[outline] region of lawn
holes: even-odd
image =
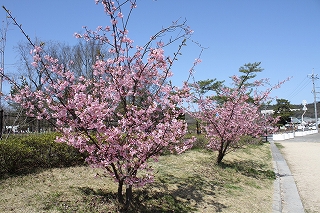
[[[155,182],[142,188],[134,188],[134,200],[131,208],[131,212],[155,213],[160,212],[238,212],[272,212],[273,185],[274,177],[270,148],[268,142],[261,145],[254,145],[241,149],[226,156],[221,165],[215,165],[215,153],[200,149],[191,150],[179,155],[165,155],[160,157],[159,162],[151,163],[155,172]],[[103,175],[103,170],[82,166],[76,167],[47,169],[21,176],[10,177],[0,180],[0,212],[110,212],[117,212],[116,205],[116,185],[110,178]]]

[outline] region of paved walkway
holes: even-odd
[[[275,189],[273,207],[273,212],[291,212],[295,213],[304,212],[320,212],[320,183],[319,179],[320,169],[320,133],[299,137],[283,141],[275,141],[280,144],[285,148],[281,148],[282,155],[279,150],[275,145],[273,141],[270,142],[272,152],[275,171],[277,177],[274,186]]]

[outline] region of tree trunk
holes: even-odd
[[[200,124],[198,120],[196,120],[196,127],[198,136],[200,133],[201,135],[201,131]]]
[[[0,109],[0,139],[2,139],[3,125],[3,116],[4,112],[3,114],[4,110],[2,109]]]
[[[220,150],[218,151],[217,164],[220,164],[222,161],[224,157],[224,153],[223,150]]]
[[[123,184],[123,180],[119,180],[118,183],[118,194],[117,195],[119,204],[123,205],[124,203],[123,195],[122,192]]]
[[[41,131],[41,127],[40,120],[37,120],[37,132],[40,133]]]
[[[129,210],[128,209],[132,201],[132,185],[128,185],[126,188],[126,200],[124,208],[125,206],[125,210]]]
[[[132,189],[132,185],[127,185],[126,189],[125,198],[125,200],[122,191],[124,183],[124,181],[123,180],[119,180],[118,183],[118,199],[120,210],[120,212],[124,212],[123,213],[127,212],[129,208],[132,201],[133,194]]]
[[[229,146],[230,146],[231,141],[228,140],[226,141],[221,142],[220,149],[218,151],[217,164],[220,164],[222,161],[224,157],[225,156]]]

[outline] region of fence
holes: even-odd
[[[13,134],[22,133],[26,133],[39,132],[37,133],[43,132],[52,131],[55,129],[54,128],[50,122],[45,120],[38,120],[34,117],[32,117],[24,115],[17,113],[4,112],[3,117],[3,126],[2,133],[6,134],[9,133],[15,133]]]

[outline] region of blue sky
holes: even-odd
[[[129,26],[129,37],[135,41],[135,45],[142,45],[147,42],[150,37],[164,26],[168,26],[177,19],[185,20],[194,32],[192,39],[198,42],[207,49],[202,54],[202,63],[196,67],[195,80],[202,80],[215,78],[229,81],[229,77],[238,73],[238,68],[246,63],[260,62],[264,71],[258,75],[258,78],[270,78],[272,85],[291,76],[294,77],[279,89],[272,93],[272,96],[287,99],[293,104],[300,104],[304,99],[309,103],[313,102],[312,83],[308,76],[314,68],[314,73],[320,75],[320,0],[270,0],[266,1],[258,0],[201,0],[197,1],[183,0],[138,0],[137,7],[133,12]],[[76,32],[83,32],[82,26],[88,26],[91,30],[100,25],[105,26],[110,24],[108,17],[104,14],[102,6],[94,4],[94,0],[57,0],[53,1],[45,0],[1,0],[0,3],[10,10],[14,16],[31,38],[37,37],[44,41],[51,40],[74,44],[78,41],[72,36]],[[173,82],[178,85],[187,78],[188,72],[195,58],[199,55],[200,49],[194,44],[188,43],[181,53],[184,53],[173,68],[174,76]],[[5,53],[5,71],[12,73],[17,69],[18,54],[14,48],[18,43],[25,40],[16,26],[10,25],[7,34],[7,39]],[[6,15],[1,7],[0,14],[0,20],[5,20]],[[320,87],[319,79],[315,86]],[[320,92],[317,99],[320,100]]]

